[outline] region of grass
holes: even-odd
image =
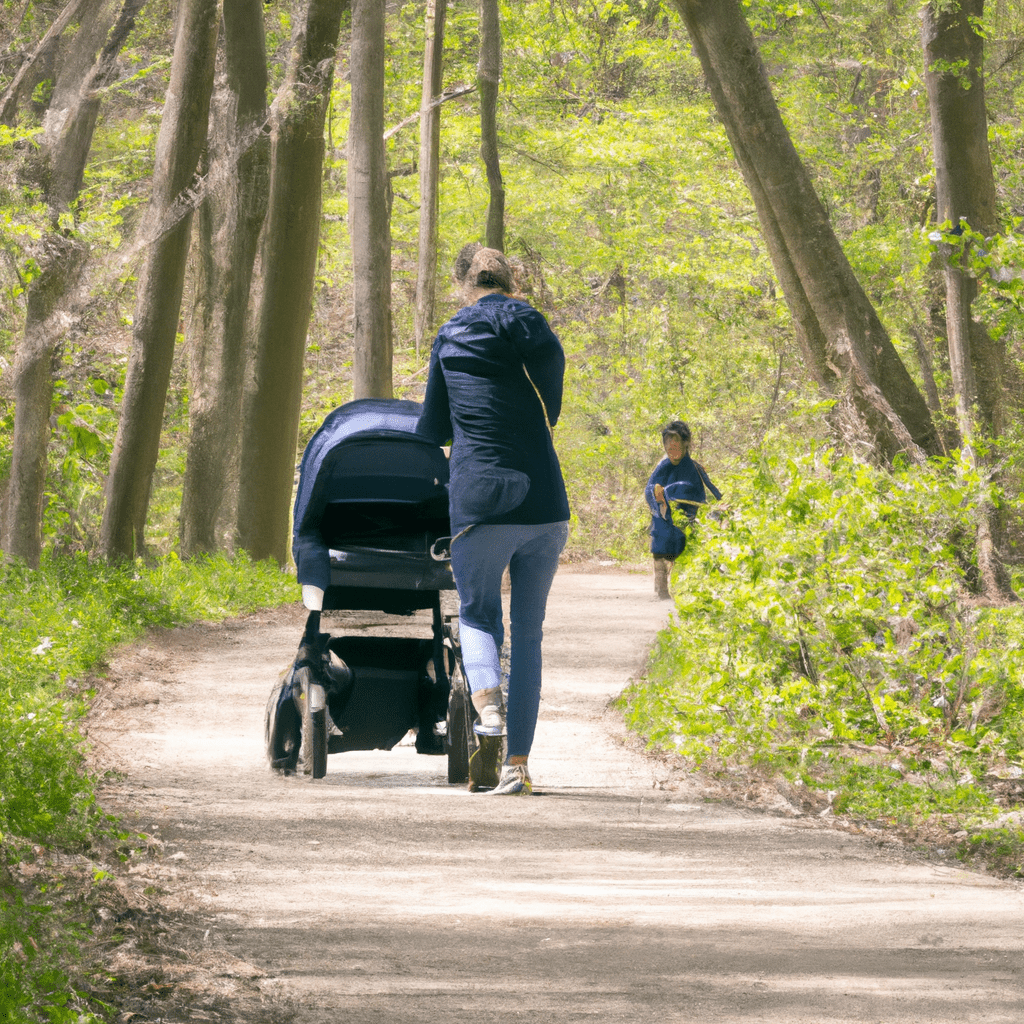
[[[170,627],[201,619],[218,619],[297,599],[295,578],[271,563],[254,563],[244,556],[214,556],[183,562],[172,554],[152,563],[110,565],[81,556],[57,557],[48,554],[37,571],[15,564],[0,565],[0,588],[6,597],[0,610],[0,753],[0,1023],[15,1024],[44,1021],[48,1024],[84,1024],[107,1019],[103,1004],[82,995],[75,980],[76,953],[94,926],[87,899],[69,902],[49,875],[25,884],[14,867],[34,860],[48,849],[87,852],[93,845],[127,838],[117,821],[103,812],[96,800],[96,781],[85,769],[82,737],[77,726],[91,699],[83,680],[102,668],[104,658],[116,646],[134,640],[152,626]]]
[[[982,827],[957,841],[954,848],[955,857],[967,865],[984,867],[1004,877],[1024,878],[1024,828],[1018,827]]]

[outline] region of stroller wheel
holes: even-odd
[[[326,707],[311,708],[310,692],[312,687],[319,685],[314,682],[311,670],[306,666],[297,670],[296,674],[301,680],[300,700],[302,724],[302,749],[301,756],[304,772],[311,775],[315,779],[323,778],[326,774],[326,768],[329,730]],[[323,692],[321,687],[320,694],[322,699]]]
[[[311,772],[314,779],[323,778],[326,774],[328,734],[327,717],[325,709],[321,709],[308,714],[309,723],[304,731],[308,737],[309,747],[311,754]]]
[[[304,773],[315,779],[323,778],[326,774],[328,730],[326,712],[322,710],[310,712],[304,707],[302,723],[302,761]]]
[[[470,744],[472,733],[470,723],[471,712],[466,681],[461,669],[461,665],[457,663],[451,677],[451,690],[449,698],[447,733],[448,775],[448,783],[465,783],[469,777]]]
[[[290,670],[284,673],[272,689],[266,711],[265,729],[266,753],[272,769],[285,774],[291,774],[295,772],[299,760],[301,739],[301,718],[293,698],[292,675]]]

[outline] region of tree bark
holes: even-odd
[[[32,83],[30,76],[37,62],[54,40],[60,37],[67,27],[75,22],[92,0],[71,0],[47,31],[28,59],[21,66],[0,100],[0,123],[10,126],[14,123],[18,109],[26,93],[30,90]]]
[[[486,246],[504,252],[505,195],[499,159],[496,113],[501,64],[501,39],[498,0],[480,0],[480,48],[477,79],[480,96],[481,138],[481,156],[486,169],[489,191],[489,199],[486,217]]]
[[[782,120],[762,62],[738,0],[676,0],[699,58],[712,96],[757,209],[765,240],[794,322],[795,330],[808,370],[821,386],[839,398],[840,416],[848,411],[880,457],[890,460],[902,451],[915,459],[941,453],[941,444],[926,404],[852,270]]]
[[[937,220],[959,234],[965,227],[988,238],[998,230],[995,183],[988,143],[988,125],[983,76],[984,40],[978,29],[984,10],[984,0],[960,0],[956,3],[926,3],[922,13],[922,45],[931,120],[936,178]],[[968,273],[973,242],[967,239],[961,247],[959,263],[948,258],[943,272],[946,294],[946,327],[958,425],[965,457],[983,479],[991,479],[995,471],[989,449],[1004,431],[1006,351],[1002,340],[994,339],[981,323],[972,318],[972,304],[977,292],[977,280]],[[1003,529],[1003,521],[986,490],[979,499],[976,545],[981,590],[992,600],[1015,600],[1008,573],[998,556],[998,541]]]
[[[107,558],[129,558],[144,552],[144,531],[152,481],[158,457],[161,428],[179,320],[193,210],[195,204],[196,172],[205,142],[214,74],[219,15],[217,0],[182,0],[179,11],[170,81],[159,132],[148,217],[155,239],[147,251],[137,288],[133,336],[119,423],[112,454],[101,533],[101,549]]]
[[[373,0],[354,0],[349,68],[352,87],[350,124],[348,140],[348,174],[349,222],[354,280],[354,337],[353,384],[355,399],[367,397],[389,398],[393,396],[392,363],[390,203],[384,142],[384,103],[385,6]]]
[[[70,205],[79,192],[100,106],[101,88],[113,73],[115,61],[144,0],[127,0],[112,30],[113,11],[93,9],[91,22],[80,29],[87,37],[74,43],[75,58],[59,78],[57,91],[62,104],[48,111],[37,170],[49,211],[51,230],[43,242],[38,260],[40,272],[29,284],[25,333],[15,357],[15,414],[11,474],[2,541],[3,551],[35,568],[39,563],[42,541],[42,516],[53,391],[52,367],[56,346],[66,321],[68,298],[77,285],[89,248],[66,221]],[[101,22],[102,34],[95,31],[97,21]]]
[[[47,236],[38,260],[39,273],[29,288],[25,332],[15,356],[15,419],[12,443],[12,461],[4,527],[3,548],[8,557],[22,559],[32,568],[39,565],[42,544],[41,528],[53,386],[52,365],[56,343],[62,331],[61,305],[73,281],[77,280],[87,253],[87,247],[78,240],[53,232]]]
[[[439,151],[441,107],[438,101],[442,87],[443,45],[447,0],[427,0],[425,19],[425,39],[422,95],[420,117],[420,153],[419,157],[420,209],[414,329],[416,354],[418,358],[424,337],[431,331],[434,318],[436,294],[438,194],[439,182]]]
[[[198,329],[189,341],[190,363],[189,433],[180,517],[180,550],[184,557],[220,549],[216,530],[231,480],[236,479],[246,358],[246,322],[258,240],[268,206],[270,143],[266,101],[267,75],[262,0],[224,0],[224,48],[225,72],[211,108],[211,133],[207,150],[212,183],[199,210],[199,281],[197,285]]]
[[[306,337],[310,318],[319,237],[325,118],[332,80],[341,18],[348,0],[310,0],[304,19],[296,19],[288,71],[272,110],[270,201],[261,260],[263,276],[253,370],[254,386],[245,399],[237,517],[239,543],[255,559],[272,557],[282,564],[287,560],[290,508],[295,468]]]
[[[983,16],[984,0],[960,0],[956,5],[943,4],[939,11],[929,2],[922,11],[922,42],[932,130],[936,180],[937,221],[950,224],[954,231],[964,221],[972,230],[988,237],[998,231],[996,188],[987,137],[987,115],[983,74],[984,41],[971,23]],[[1003,377],[1006,358],[1004,345],[991,339],[983,325],[972,319],[971,307],[977,291],[976,281],[955,266],[946,267],[947,289],[954,290],[953,303],[962,302],[965,321],[956,329],[963,338],[965,358],[972,364],[972,373],[961,381],[972,389],[961,397],[969,408],[975,407],[987,433],[1001,434],[1005,420]],[[970,340],[976,336],[980,347],[976,352]],[[953,272],[964,280],[952,282]]]

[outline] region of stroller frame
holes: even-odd
[[[300,761],[314,779],[325,776],[327,755],[351,750],[390,749],[411,729],[416,727],[418,752],[447,755],[448,782],[466,782],[470,756],[477,743],[473,728],[474,713],[462,661],[457,616],[442,613],[441,591],[455,591],[449,555],[448,468],[444,451],[414,431],[421,409],[417,402],[363,398],[332,411],[307,445],[301,464],[294,516],[293,545],[299,582],[326,581],[322,610],[366,610],[401,616],[428,609],[431,614],[431,638],[324,635],[320,671],[291,668],[272,695],[267,717],[268,755],[273,766],[292,771]]]

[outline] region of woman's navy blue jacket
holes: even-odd
[[[440,445],[451,442],[449,497],[451,526],[454,535],[474,524],[542,524],[569,520],[569,506],[551,431],[560,415],[565,358],[562,346],[542,314],[527,303],[501,294],[487,294],[472,305],[459,310],[439,331],[432,349],[423,412],[416,430]]]
[[[652,522],[650,530],[652,554],[674,557],[679,555],[685,547],[685,535],[673,520],[673,514],[677,522],[682,520],[681,511],[672,509],[671,502],[676,501],[686,502],[681,508],[689,519],[695,519],[699,505],[706,502],[705,486],[717,499],[721,499],[721,493],[710,480],[705,470],[686,454],[677,465],[673,465],[670,459],[664,458],[654,470],[645,489],[645,498],[652,513]],[[663,518],[657,501],[654,496],[654,486],[660,483],[665,490],[665,497],[668,505],[667,518]]]

